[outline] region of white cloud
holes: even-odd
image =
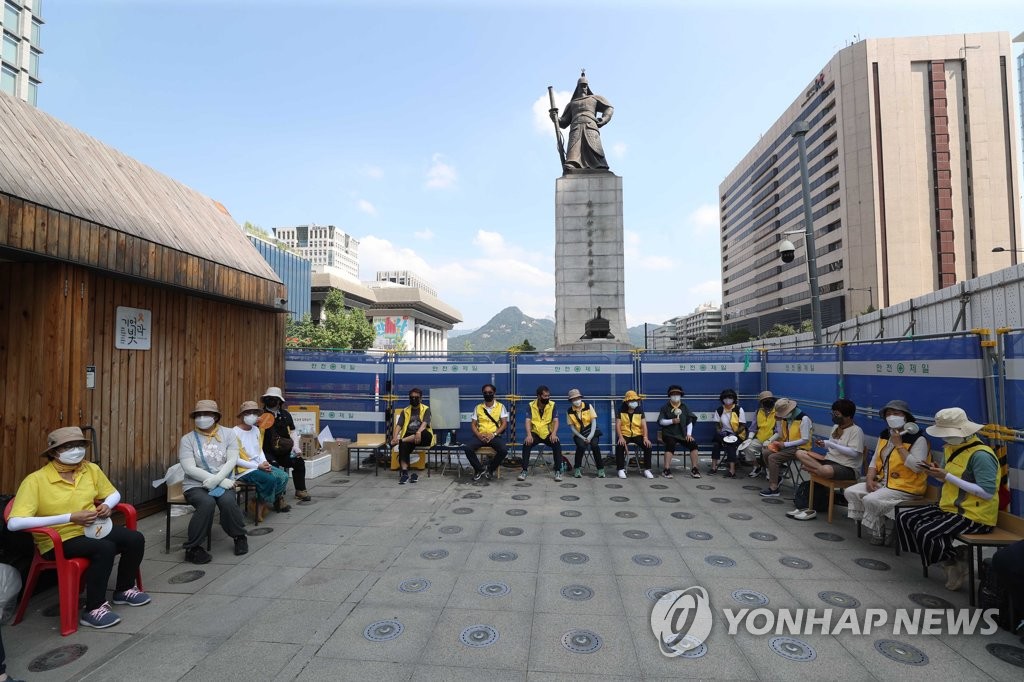
[[[612,153],[614,157],[619,159],[623,158],[626,154],[628,148],[626,144],[621,142],[618,142],[612,145]]]
[[[536,131],[547,135],[551,137],[555,136],[555,128],[550,118],[549,111],[551,107],[548,93],[544,92],[532,105],[533,120]],[[563,112],[572,95],[572,91],[565,91],[555,90],[554,93],[556,106],[559,108],[559,115]]]
[[[721,279],[709,279],[696,284],[688,288],[689,292],[697,295],[706,296],[711,296],[716,300],[720,300],[722,290]]]
[[[457,181],[457,174],[455,168],[451,165],[444,162],[443,157],[440,153],[435,153],[432,157],[432,165],[428,170],[426,176],[426,187],[432,189],[448,189],[454,187]]]
[[[718,206],[711,204],[702,204],[698,208],[691,212],[687,218],[687,223],[696,234],[706,234],[718,230],[720,225],[719,220],[720,216]]]
[[[645,271],[665,271],[673,269],[676,265],[674,260],[657,252],[662,250],[660,241],[656,242],[648,239],[646,252],[643,248],[644,244],[639,233],[625,229],[624,234],[624,255],[627,269],[631,272],[636,270]]]
[[[413,232],[415,237],[421,240],[427,241],[432,240],[435,234],[431,229],[425,227],[425,229]]]
[[[377,210],[375,206],[370,202],[364,199],[359,199],[357,203],[358,209],[362,212],[368,215],[375,217],[377,216]]]
[[[383,169],[378,166],[369,165],[363,168],[362,173],[363,175],[372,179],[377,180],[383,179],[384,175]]]

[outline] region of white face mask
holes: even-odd
[[[628,407],[632,409],[636,409],[638,406],[638,402],[636,401],[631,401],[627,403]]]
[[[900,415],[891,415],[886,418],[886,422],[890,429],[897,429],[897,430],[901,428],[905,425],[906,421],[904,417]]]
[[[727,398],[722,401],[724,406],[730,406],[734,404],[734,400],[730,398]]]
[[[581,407],[583,403],[584,402],[580,399],[576,399],[572,401],[572,405],[577,408]]]
[[[246,414],[243,418],[244,423],[249,426],[252,426],[256,424],[258,420],[258,415],[250,414]]]
[[[947,445],[957,445],[961,444],[965,442],[966,438],[959,436],[952,436],[948,437],[944,437],[943,439]]]
[[[74,465],[79,463],[83,460],[86,453],[86,448],[83,446],[77,446],[61,452],[57,456],[57,458],[61,463],[69,465]]]
[[[215,422],[215,418],[212,416],[201,416],[194,419],[196,427],[202,430],[206,430],[213,426]]]
[[[677,394],[670,396],[670,400],[673,404],[677,404],[681,402],[681,400],[682,396],[681,396]]]

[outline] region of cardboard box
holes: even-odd
[[[320,449],[319,443],[315,435],[302,435],[300,439],[300,447],[303,459],[310,460],[318,456]]]
[[[326,443],[322,452],[326,453],[331,455],[331,471],[344,471],[348,465],[349,459],[349,442],[340,440]]]
[[[331,455],[325,454],[315,458],[307,460],[306,465],[306,478],[313,479],[331,472]]]

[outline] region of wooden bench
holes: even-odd
[[[933,505],[937,504],[940,498],[941,492],[941,485],[933,485],[934,479],[929,478],[924,497],[898,502],[894,508],[894,513],[895,525],[898,526],[898,519],[901,510],[918,507]],[[895,543],[895,552],[896,556],[900,556],[900,547],[898,539]],[[927,579],[928,571],[928,565],[923,563],[924,575]],[[895,526],[893,532],[897,532]]]
[[[1018,517],[1007,512],[1000,511],[996,527],[990,533],[972,534],[960,534],[955,539],[967,545],[969,551],[968,568],[968,585],[970,600],[970,606],[974,607],[976,603],[975,566],[976,560],[980,572],[982,557],[982,551],[984,547],[1004,547],[1015,543],[1024,540],[1024,518]]]
[[[387,434],[373,433],[360,433],[356,435],[356,440],[349,444],[349,460],[346,466],[346,474],[349,474],[351,469],[351,456],[355,453],[357,460],[357,471],[360,467],[361,461],[361,453],[368,451],[372,452],[375,456],[378,450],[386,445],[388,437]],[[375,459],[374,464],[374,471],[375,475],[379,475],[377,471],[378,467]]]
[[[828,523],[832,524],[835,500],[835,490],[843,490],[858,483],[858,480],[845,479],[845,480],[826,479],[809,473],[808,503],[812,505],[814,498],[814,491],[815,485],[821,485],[829,490],[827,518]]]

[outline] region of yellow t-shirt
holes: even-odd
[[[27,476],[19,486],[10,517],[40,517],[55,516],[82,511],[93,511],[96,506],[95,501],[105,499],[116,490],[97,464],[86,462],[76,471],[74,484],[65,481],[53,465],[49,463]],[[84,535],[84,527],[73,522],[52,526],[64,541]],[[53,542],[46,536],[34,533],[34,539],[40,552],[44,554],[53,548]]]

